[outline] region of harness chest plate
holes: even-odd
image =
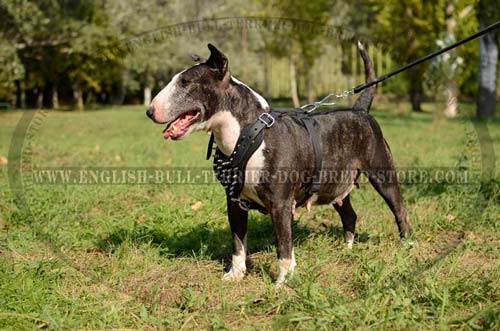
[[[296,121],[304,126],[311,138],[315,156],[315,167],[313,180],[309,189],[309,194],[315,193],[319,190],[320,184],[321,157],[322,153],[321,147],[316,130],[314,130],[314,122],[311,116],[304,112],[298,110],[292,111],[280,109],[276,109],[268,113],[261,114],[256,122],[245,127],[240,134],[233,152],[229,155],[225,155],[218,147],[216,150],[213,165],[213,169],[217,179],[224,187],[228,196],[234,201],[238,201],[243,209],[257,209],[263,212],[265,211],[261,206],[249,201],[240,200],[240,195],[245,183],[245,173],[248,162],[250,158],[263,142],[264,136],[264,129],[272,127],[277,119],[281,116],[285,114],[293,116]],[[213,133],[208,146],[207,155],[208,160],[211,155],[214,138]]]

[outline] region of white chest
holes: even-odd
[[[221,111],[214,115],[209,121],[208,126],[214,134],[218,148],[226,155],[230,155],[233,151],[239,136],[241,128],[235,117],[228,111]],[[255,189],[259,182],[265,163],[264,148],[265,150],[265,143],[263,142],[249,160],[247,164],[245,175],[245,184],[241,193],[242,197],[263,205],[262,201],[259,198]]]

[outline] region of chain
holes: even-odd
[[[331,93],[329,94],[319,101],[305,105],[300,107],[301,109],[305,110],[305,112],[309,113],[315,110],[320,107],[325,106],[332,106],[336,104],[337,100],[345,98],[354,94],[354,88],[353,88],[346,90],[339,94]],[[326,102],[331,98],[335,98],[330,102]]]

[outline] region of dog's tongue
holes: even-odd
[[[165,139],[172,138],[176,138],[181,136],[185,133],[191,122],[197,115],[196,113],[188,113],[182,115],[170,124],[163,132],[163,136]]]

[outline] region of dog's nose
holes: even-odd
[[[153,119],[154,115],[154,110],[153,106],[151,106],[147,109],[146,114],[150,119]]]

